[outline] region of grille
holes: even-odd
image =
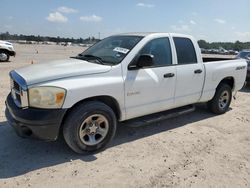
[[[16,81],[12,80],[13,82],[13,89],[18,90],[16,91],[20,91],[20,87],[18,83]]]
[[[11,79],[11,91],[12,97],[17,106],[21,107],[22,105],[21,96],[22,90],[21,92],[21,87],[19,85],[15,80]]]
[[[11,88],[11,94],[14,101],[17,106],[21,108],[28,107],[28,103],[27,86],[26,81],[18,74],[14,71],[11,71],[10,74],[10,78],[11,84],[10,82]]]

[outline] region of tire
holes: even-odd
[[[229,107],[231,103],[232,95],[232,91],[231,87],[227,84],[222,83],[217,87],[216,92],[213,98],[208,103],[208,107],[211,112],[217,114],[222,114],[228,111]]]
[[[0,62],[8,62],[10,57],[8,53],[5,51],[0,51]]]
[[[104,103],[98,102],[92,101],[94,102],[87,102],[80,105],[74,108],[68,115],[63,126],[63,135],[66,142],[71,149],[77,153],[82,154],[86,153],[95,152],[103,148],[112,140],[114,136],[116,131],[117,123],[116,117],[112,109]]]

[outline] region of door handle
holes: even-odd
[[[164,78],[168,78],[173,77],[176,75],[173,73],[166,73],[165,75],[164,73]]]
[[[202,71],[201,69],[198,69],[194,71],[195,74],[199,74],[203,72]]]

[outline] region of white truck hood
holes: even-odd
[[[34,84],[48,81],[58,79],[75,76],[80,76],[94,74],[102,73],[107,72],[111,70],[111,66],[106,65],[102,65],[89,62],[83,60],[73,59],[67,59],[65,60],[59,60],[46,63],[36,64],[31,65],[21,68],[15,70],[16,74],[17,73],[25,79],[27,85],[31,85]]]
[[[12,43],[6,41],[0,40],[0,44],[5,45],[12,45]]]

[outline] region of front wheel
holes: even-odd
[[[99,102],[87,102],[80,105],[73,109],[68,115],[64,124],[63,131],[64,138],[69,147],[75,152],[80,153],[93,152],[101,149],[107,145],[111,141],[115,134],[116,130],[116,117],[112,109],[108,106],[103,103]]]
[[[9,61],[9,54],[8,53],[4,51],[0,51],[0,62],[5,62]]]
[[[208,107],[210,111],[216,114],[222,114],[226,112],[229,108],[231,102],[232,96],[232,91],[231,87],[227,84],[222,84],[224,83],[220,84],[216,90],[216,92],[213,98],[213,99],[208,102]]]

